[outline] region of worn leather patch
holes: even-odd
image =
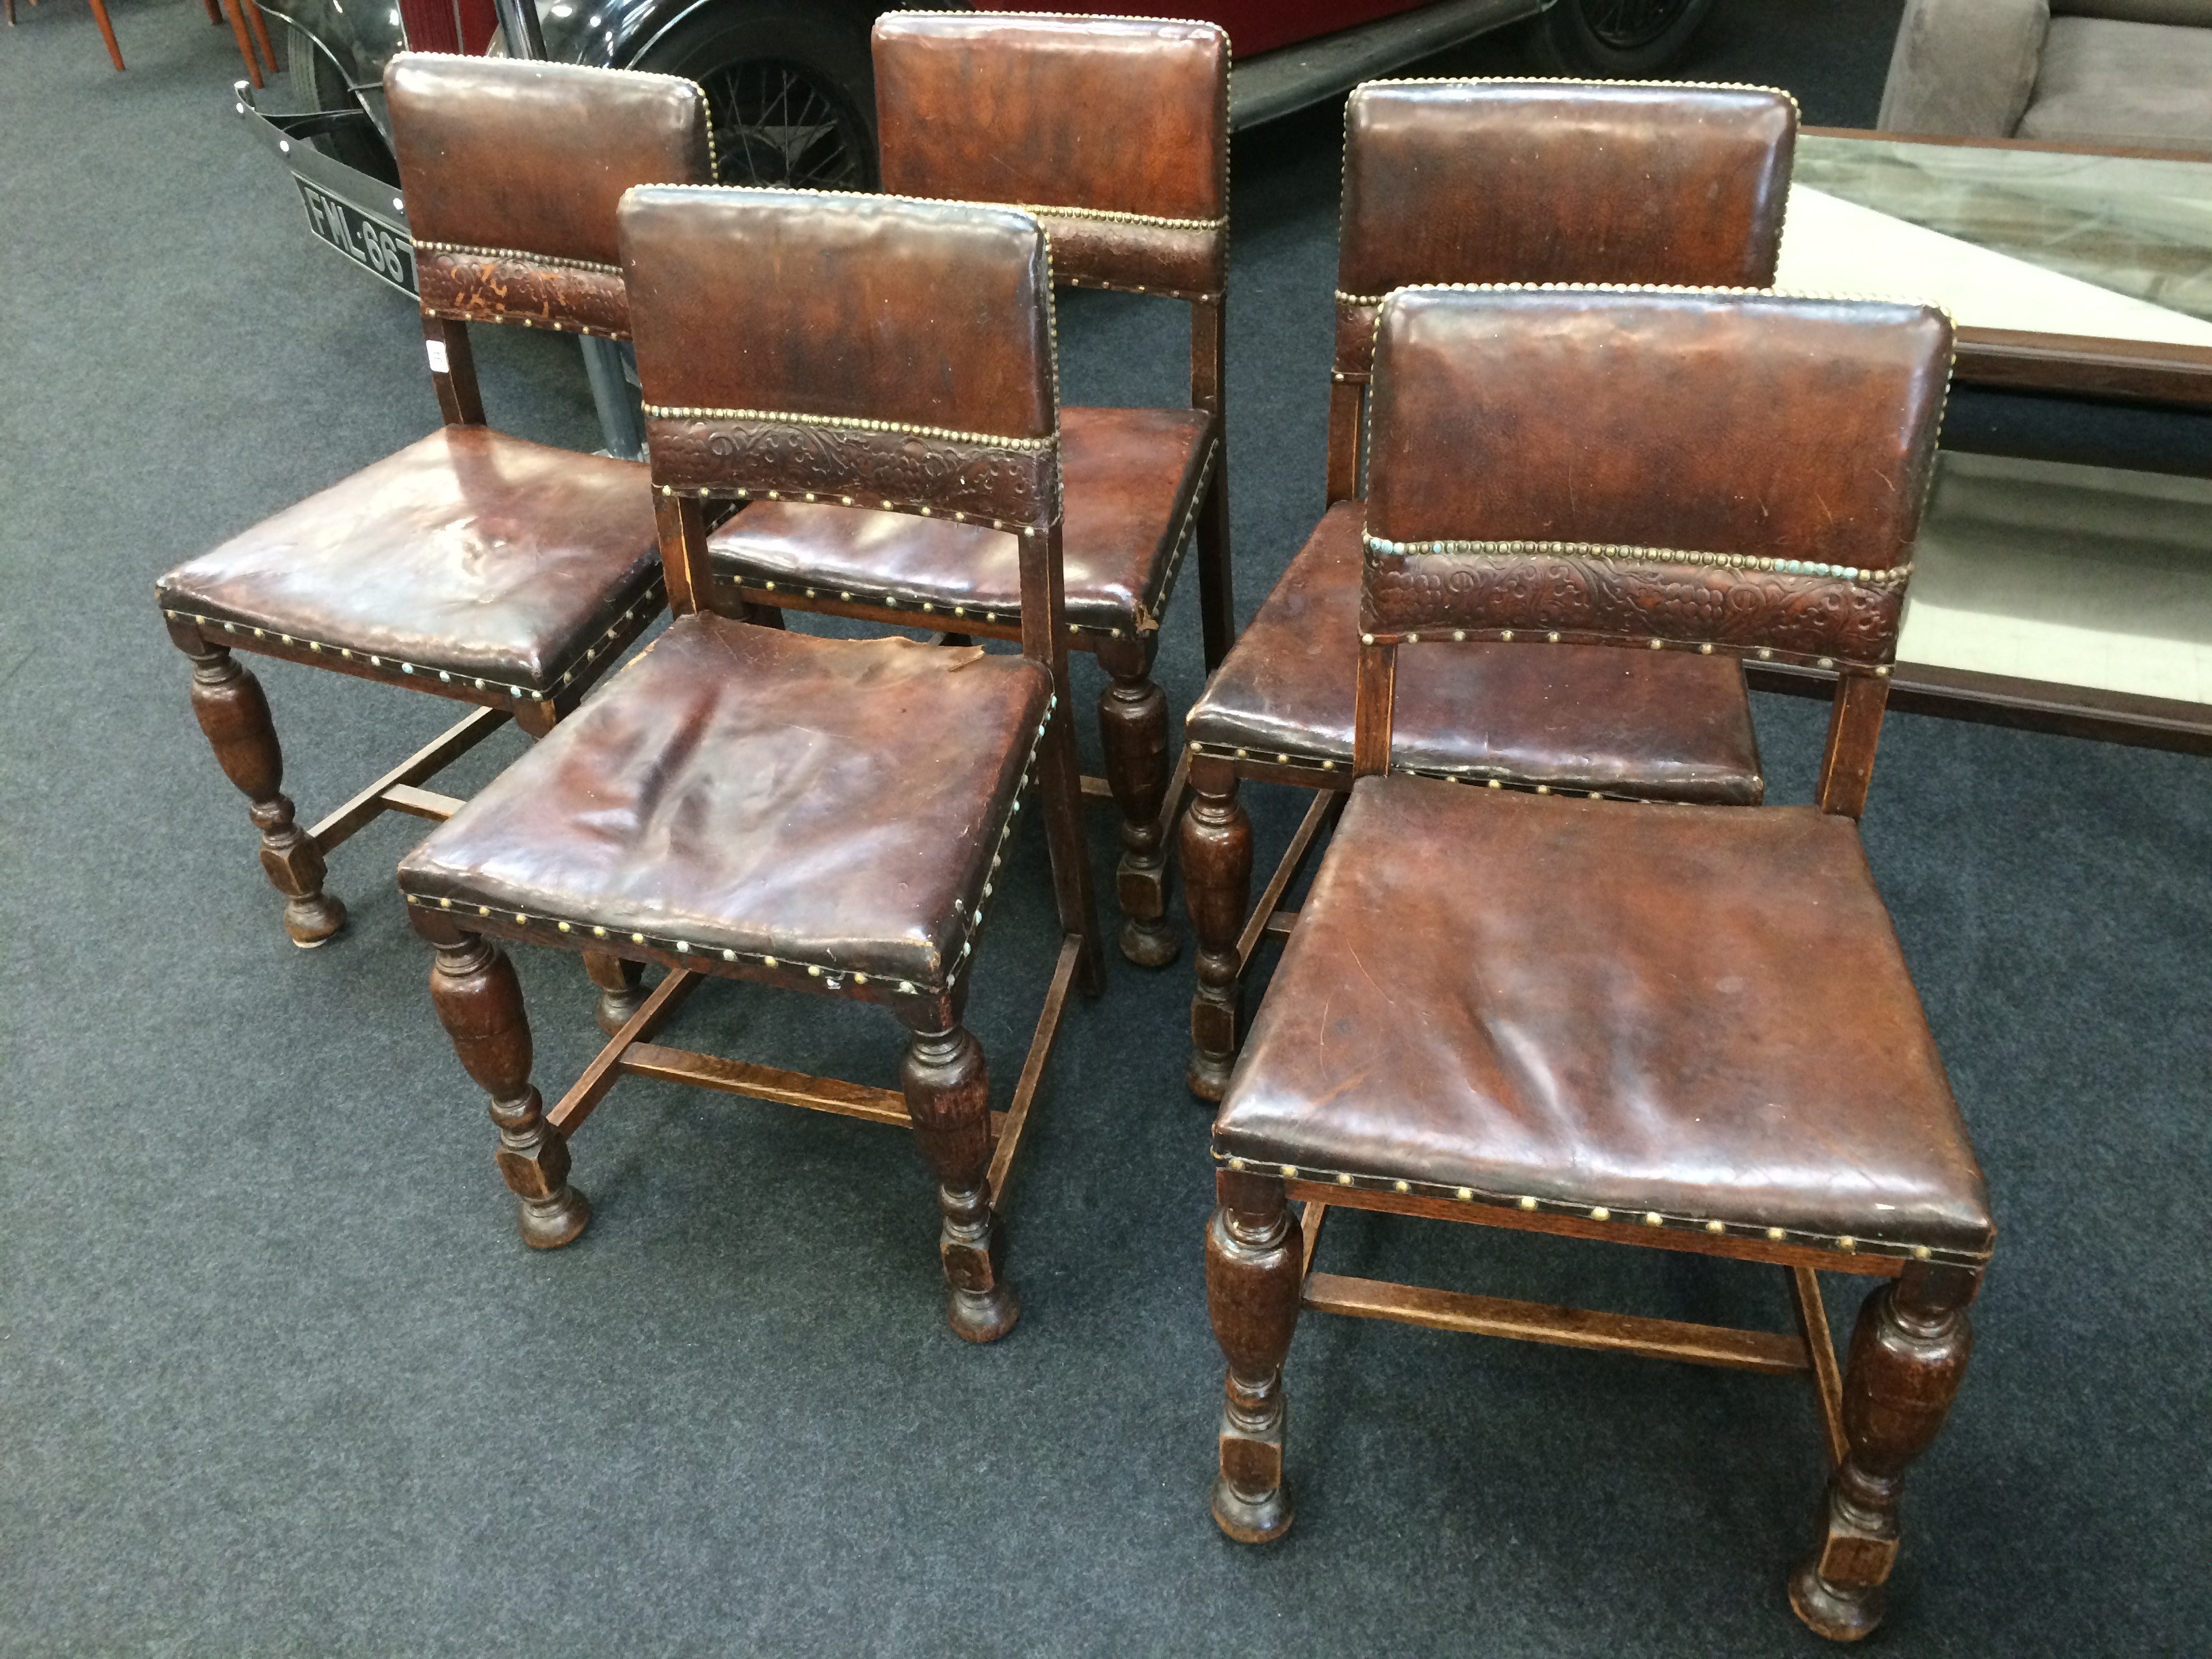
[[[420,300],[425,311],[464,321],[520,322],[527,319],[576,331],[626,339],[630,328],[625,289],[620,271],[595,270],[575,264],[539,264],[524,256],[427,249],[418,245],[416,253]]]
[[[848,498],[859,506],[922,508],[1006,524],[1041,525],[1056,517],[1059,503],[1058,447],[1017,447],[936,435],[793,421],[648,414],[647,424],[654,483],[681,489]]]
[[[1197,222],[1170,225],[1058,211],[1048,205],[1029,209],[1046,228],[1054,281],[1120,288],[1156,289],[1182,295],[1214,295],[1221,292],[1225,280],[1226,228]]]
[[[1893,660],[1905,584],[1900,580],[1873,582],[1828,576],[1591,556],[1378,553],[1369,550],[1361,611],[1362,631],[1390,635],[1441,629],[1553,633],[1563,641],[1630,643],[1646,639],[1745,650],[1767,649],[1779,660],[1833,660],[1869,666]]]

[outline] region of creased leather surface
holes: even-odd
[[[626,296],[620,274],[532,264],[524,260],[418,249],[416,255],[418,292],[424,310],[465,321],[530,318],[611,337],[626,337],[629,326]]]
[[[1676,653],[1651,654],[1567,645],[1537,649],[1509,644],[1445,643],[1400,653],[1394,710],[1394,763],[1417,769],[1465,771],[1517,781],[1675,800],[1755,805],[1764,790],[1741,671],[1734,659]],[[1362,504],[1347,501],[1331,507],[1185,719],[1185,736],[1196,742],[1248,748],[1264,760],[1279,752],[1349,766],[1352,758],[1360,580]]]
[[[1226,214],[1227,38],[1212,24],[1146,19],[890,14],[874,27],[874,63],[884,189],[900,193],[974,201],[1092,209],[1174,219],[1213,221]],[[1057,218],[1050,223],[1055,275],[1068,278],[1213,291],[1220,289],[1226,236]]]
[[[1218,1151],[1272,1162],[1585,1204],[1980,1252],[1993,1233],[1983,1181],[1852,821],[1805,807],[1732,810],[1542,798],[1394,776],[1357,786],[1266,997],[1213,1133]]]
[[[903,640],[840,641],[762,629],[703,612],[679,617],[653,645],[402,860],[399,882],[406,892],[576,921],[939,986],[953,965],[1042,718],[1050,688],[1046,671],[1020,657],[944,649]]]
[[[1874,574],[1908,562],[1925,499],[1951,362],[1952,327],[1942,312],[1913,303],[1672,292],[1401,289],[1383,307],[1370,415],[1368,531],[1400,548],[1373,560],[1362,613],[1375,632],[1429,625],[1540,629],[1589,641],[1680,640],[1880,664],[1893,657],[1903,583],[1838,579],[1833,567]],[[1594,544],[1549,552],[1404,550],[1404,544],[1456,542]],[[1808,574],[1667,559],[1666,551],[1831,566]]]
[[[1198,480],[1212,426],[1201,410],[1068,408],[1060,411],[1066,516],[1063,531],[1066,611],[1069,621],[1091,627],[1135,629],[1139,605],[1154,605]],[[961,606],[1012,617],[1019,611],[1018,545],[1012,534],[913,516],[787,501],[749,505],[714,536],[709,547],[720,573],[801,585],[878,602],[889,594],[905,605]]]
[[[1362,631],[1382,633],[1447,629],[1548,631],[1593,644],[1653,638],[1770,650],[1777,657],[1881,664],[1893,659],[1905,584],[1875,585],[1811,576],[1607,558],[1565,556],[1468,557],[1426,554],[1374,556],[1359,623]]]
[[[916,506],[1024,525],[1048,524],[1056,514],[1060,461],[1054,451],[997,447],[925,435],[802,423],[647,416],[647,430],[655,480],[678,489],[765,490]]]
[[[1418,283],[1610,283],[1759,288],[1773,283],[1797,122],[1788,98],[1763,89],[1510,81],[1371,85],[1356,89],[1348,102],[1338,290],[1376,300],[1392,289]],[[1339,301],[1338,371],[1364,374],[1370,360],[1374,307]]]
[[[1048,271],[1043,234],[1034,218],[1005,209],[779,190],[640,191],[629,195],[618,214],[641,380],[648,405],[892,422],[987,437],[1033,439],[1053,435],[1055,408]]]
[[[410,228],[416,241],[525,252],[612,266],[618,261],[615,210],[623,191],[635,185],[711,182],[705,103],[696,86],[672,77],[559,64],[404,52],[386,66],[385,86]]]
[[[660,574],[651,500],[642,465],[537,445],[484,427],[447,427],[284,510],[163,577],[156,586],[161,603],[323,642],[478,677],[544,688]]]

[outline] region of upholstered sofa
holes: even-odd
[[[2212,152],[2212,0],[1909,0],[1891,61],[1878,123],[1882,130],[1919,134],[2015,137],[2077,144]]]

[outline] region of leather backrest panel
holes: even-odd
[[[926,506],[1035,522],[1057,507],[1056,414],[1050,310],[1050,271],[1042,231],[1032,217],[1015,210],[880,196],[774,190],[639,188],[625,198],[619,218],[655,482],[700,490],[775,490],[856,495],[870,505]]]
[[[416,241],[529,253],[612,267],[618,263],[615,210],[624,191],[638,183],[690,184],[711,181],[706,105],[696,85],[674,77],[558,64],[408,53],[394,58],[385,71],[386,89],[409,222]]]
[[[1346,106],[1339,277],[1339,371],[1366,369],[1375,303],[1391,289],[1412,283],[1559,282],[1766,287],[1774,280],[1798,119],[1787,94],[1757,88],[1504,80],[1372,82],[1356,89]]]
[[[1940,310],[1905,302],[1671,291],[1508,289],[1401,289],[1382,309],[1370,432],[1368,615],[1389,632],[1428,626],[1539,629],[1619,642],[1673,639],[1887,661],[1929,481],[1951,360],[1952,326]],[[1462,546],[1400,555],[1377,550],[1445,543]],[[1795,618],[1783,639],[1775,605]]]
[[[1218,292],[1225,262],[1228,40],[1211,23],[1108,18],[889,13],[874,26],[874,62],[884,188],[910,195],[1032,206],[1048,223],[1060,280]]]

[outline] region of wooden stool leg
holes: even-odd
[[[311,837],[295,823],[295,804],[280,791],[283,763],[264,694],[256,678],[235,660],[227,648],[210,644],[191,655],[195,669],[190,694],[195,714],[226,775],[251,800],[250,817],[262,836],[260,860],[270,881],[287,899],[283,925],[296,946],[313,949],[339,931],[347,918],[343,904],[321,890],[325,873],[323,855]]]
[[[264,83],[260,66],[253,51],[242,10],[249,0],[221,0],[232,27],[239,52],[251,84],[257,89],[263,88]]]
[[[1886,1584],[1899,1547],[1898,1510],[1906,1469],[1931,1443],[1943,1424],[1966,1369],[1972,1345],[1966,1310],[1979,1285],[1979,1273],[1960,1267],[1915,1266],[1868,1296],[1855,1329],[1844,1382],[1843,1414],[1850,1451],[1832,1474],[1824,1509],[1822,1538],[1815,1554],[1796,1571],[1789,1583],[1792,1607],[1810,1629],[1833,1640],[1856,1640],[1874,1632],[1883,1617]]]
[[[1100,701],[1099,719],[1109,783],[1121,815],[1121,855],[1117,870],[1117,894],[1125,916],[1119,938],[1124,957],[1139,967],[1158,968],[1171,963],[1179,952],[1180,939],[1166,915],[1166,851],[1158,823],[1170,776],[1167,752],[1168,709],[1165,694],[1150,678],[1152,649],[1125,640],[1108,642],[1097,654],[1111,679]]]
[[[279,66],[261,9],[256,0],[237,0],[248,22],[267,73],[272,75],[277,72]]]
[[[646,997],[642,987],[643,965],[601,952],[584,952],[583,961],[589,979],[600,991],[595,1017],[599,1027],[609,1036],[613,1036],[641,1009]]]
[[[1195,529],[1201,584],[1203,656],[1208,674],[1218,667],[1234,642],[1235,631],[1229,545],[1230,532],[1224,460],[1210,477]]]
[[[1206,1254],[1207,1297],[1212,1328],[1227,1364],[1212,1513],[1224,1532],[1237,1541],[1256,1544],[1279,1538],[1290,1528],[1293,1515],[1282,1471],[1286,1403],[1280,1375],[1299,1310],[1303,1267],[1301,1230],[1281,1179],[1223,1170],[1217,1176],[1218,1206],[1208,1224]]]
[[[977,1343],[994,1341],[1012,1329],[1019,1316],[1019,1297],[1003,1273],[1004,1232],[990,1201],[986,1177],[992,1152],[987,1069],[976,1039],[957,1022],[942,1030],[914,1030],[901,1071],[907,1107],[925,1158],[938,1179],[941,1216],[940,1258],[948,1288],[947,1317],[955,1334]]]
[[[429,985],[436,1012],[467,1072],[490,1096],[489,1114],[499,1130],[495,1160],[507,1186],[520,1200],[519,1227],[525,1243],[539,1250],[559,1248],[579,1236],[590,1219],[590,1206],[582,1194],[568,1184],[570,1161],[565,1137],[544,1121],[539,1092],[529,1081],[533,1046],[516,975],[505,953],[488,939],[456,929],[434,933],[441,924],[417,921],[437,948]]]
[[[104,0],[89,0],[90,8],[114,68],[118,72],[125,70],[125,65]]]
[[[1223,1098],[1242,1036],[1242,978],[1238,945],[1250,902],[1252,841],[1249,820],[1237,796],[1237,781],[1231,763],[1216,757],[1196,757],[1190,765],[1191,803],[1181,819],[1179,836],[1185,904],[1197,943],[1196,983],[1190,1014],[1193,1050],[1187,1069],[1187,1085],[1200,1098],[1217,1102]]]

